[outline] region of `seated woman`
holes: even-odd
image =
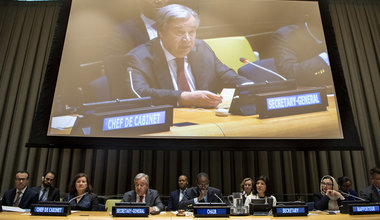
[[[245,202],[247,197],[251,195],[252,195],[253,181],[251,178],[245,178],[241,183],[241,190],[243,194],[243,205]]]
[[[321,191],[317,193],[314,193],[314,205],[315,209],[320,210],[337,210],[339,209],[339,205],[341,205],[341,201],[345,199],[342,195],[342,194],[338,192],[338,185],[335,179],[331,176],[327,175],[323,177],[322,176],[320,188]]]
[[[79,173],[74,176],[74,177],[69,187],[69,193],[64,199],[64,201],[66,201],[70,204],[71,208],[71,210],[94,211],[95,211],[99,210],[98,203],[98,199],[96,194],[92,193],[92,188],[90,184],[89,185],[88,176],[84,173]]]
[[[273,202],[272,201],[272,206],[276,206],[277,200],[276,202],[276,198],[272,195],[271,194],[271,185],[270,181],[268,177],[264,175],[262,175],[255,180],[255,184],[253,188],[252,194],[247,197],[244,205],[249,207],[249,203],[250,203],[252,199],[258,199],[262,198],[267,200],[271,199]]]
[[[339,190],[340,190],[344,193],[340,193],[345,197],[345,200],[356,200],[355,196],[356,197],[358,197],[358,196],[357,192],[352,189],[351,190],[352,183],[350,179],[346,176],[342,176],[344,177],[339,177],[338,180]]]

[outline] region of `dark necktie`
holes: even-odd
[[[20,191],[18,191],[16,195],[16,199],[13,205],[14,206],[16,207],[19,206],[20,200],[21,200],[21,196],[22,192]]]
[[[47,188],[44,188],[43,192],[39,199],[39,201],[45,201],[44,198],[45,195],[47,191]]]
[[[143,201],[144,196],[139,196],[139,202],[142,203]]]
[[[177,79],[178,89],[182,91],[191,91],[189,85],[189,84],[185,75],[184,66],[184,58],[176,58],[175,61],[176,61],[177,69]]]

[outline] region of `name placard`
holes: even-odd
[[[149,207],[147,206],[113,206],[112,209],[112,213],[113,217],[147,217],[149,214]]]
[[[33,204],[31,209],[31,213],[32,215],[47,216],[66,216],[70,214],[71,210],[69,205],[65,204],[60,205],[58,204]]]
[[[157,112],[152,112],[137,114],[128,115],[124,115],[113,117],[108,117],[103,119],[103,131],[108,131],[122,129],[138,127],[157,125],[161,124],[165,124],[166,115],[166,111],[155,111]]]
[[[153,106],[129,109],[125,109],[108,111],[97,112],[85,115],[83,118],[79,118],[73,129],[81,134],[85,131],[84,135],[99,136],[119,136],[123,137],[127,134],[131,136],[150,133],[169,131],[173,123],[173,106],[169,105],[161,105],[159,106]]]
[[[258,114],[260,118],[277,117],[281,116],[299,114],[320,111],[324,111],[327,109],[328,101],[327,103],[326,89],[321,87],[315,87],[317,88],[312,88],[293,90],[276,92],[268,93],[256,94],[257,98],[256,105]]]
[[[220,207],[214,206],[209,206],[211,207],[203,206],[194,206],[194,217],[228,217],[230,214],[230,207],[224,206],[218,206]]]
[[[373,214],[380,214],[380,204],[362,204],[360,205],[356,204],[352,204],[350,205],[349,206],[349,214],[352,215]]]
[[[305,204],[305,206],[277,206],[272,209],[273,215],[274,217],[278,217],[295,216],[307,216],[308,214],[308,208]]]

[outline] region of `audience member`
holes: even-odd
[[[272,206],[276,206],[277,202],[276,198],[272,195],[272,190],[271,183],[269,177],[265,176],[266,175],[262,175],[257,178],[256,178],[254,187],[251,195],[247,196],[245,203],[246,204],[244,205],[249,207],[249,203],[251,203],[251,200],[254,199],[259,199],[272,200]]]
[[[197,175],[197,187],[192,187],[186,190],[184,197],[180,202],[179,205],[179,209],[191,209],[193,206],[195,204],[207,202],[208,203],[225,203],[225,201],[221,192],[219,189],[213,187],[209,187],[209,176],[205,173],[202,172]]]
[[[317,22],[309,20],[303,23],[285,26],[277,30],[274,34],[274,43],[273,41],[275,65],[278,71],[287,79],[295,79],[300,86],[323,86],[332,85],[332,77],[329,60],[323,34],[323,30]]]
[[[376,167],[370,170],[371,180],[372,184],[366,188],[361,190],[360,193],[360,197],[367,200],[371,202],[380,202],[380,168]]]
[[[38,193],[28,187],[29,179],[29,173],[26,171],[17,171],[15,177],[15,188],[9,190],[4,193],[2,200],[2,205],[7,206],[12,206],[19,207],[25,209],[30,209],[32,204],[34,204],[38,203]]]
[[[164,210],[164,206],[161,200],[157,191],[153,189],[149,189],[149,176],[144,173],[140,173],[135,176],[134,181],[135,189],[130,191],[126,192],[123,197],[122,202],[135,202],[144,203],[148,206],[150,207],[150,213],[154,214],[163,210]]]
[[[138,4],[140,12],[138,16],[134,16],[130,18],[122,23],[117,25],[110,41],[110,49],[109,53],[115,55],[123,55],[127,54],[130,50],[136,47],[141,44],[148,42],[148,41],[157,37],[157,30],[156,23],[157,15],[160,9],[168,4],[169,0],[138,0]]]
[[[98,211],[99,209],[99,205],[98,198],[96,194],[92,193],[92,186],[90,185],[88,176],[84,173],[79,173],[74,176],[74,177],[69,187],[69,193],[64,199],[64,201],[67,201],[70,205],[71,206],[71,210],[92,211]]]
[[[243,194],[243,204],[245,204],[246,198],[251,195],[252,195],[253,184],[253,180],[250,178],[246,178],[242,180],[241,185],[241,190]]]
[[[352,189],[351,190],[352,183],[350,179],[346,176],[342,176],[344,177],[339,177],[338,180],[339,190],[344,193],[340,193],[345,197],[345,200],[356,200],[355,196],[356,197],[358,196],[357,192]]]
[[[43,175],[42,180],[42,185],[40,186],[33,187],[32,189],[35,191],[39,194],[39,202],[50,201],[59,201],[60,199],[60,192],[58,188],[53,187],[53,184],[55,180],[55,173],[52,171],[48,171]]]
[[[320,185],[320,192],[316,193],[314,193],[314,203],[315,209],[320,210],[338,210],[340,205],[341,205],[341,201],[345,199],[342,195],[342,194],[338,192],[338,185],[335,179],[331,176],[327,175],[322,177]]]
[[[183,175],[182,175],[178,177],[178,189],[174,191],[171,192],[170,195],[167,209],[170,211],[174,211],[178,210],[178,207],[179,203],[183,198],[187,189],[188,185],[188,180],[187,176]]]

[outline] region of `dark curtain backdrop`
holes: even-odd
[[[319,190],[320,177],[328,173],[336,177],[344,175],[352,178],[356,191],[370,184],[368,170],[379,165],[380,151],[380,125],[379,121],[380,97],[380,76],[379,72],[380,56],[380,0],[329,0],[329,7],[341,61],[352,106],[353,113],[364,151],[281,151],[276,152],[238,151],[166,151],[136,150],[123,150],[81,149],[49,149],[25,148],[31,128],[32,120],[45,72],[59,10],[59,2],[37,2],[2,4],[0,10],[0,174],[1,194],[13,186],[15,170],[26,169],[31,173],[30,185],[40,184],[42,174],[47,170],[55,170],[58,174],[56,183],[62,192],[66,192],[66,187],[72,176],[78,172],[84,172],[89,175],[95,192],[100,195],[110,195],[121,194],[131,189],[133,178],[138,172],[144,172],[151,176],[151,187],[158,189],[163,196],[176,188],[176,179],[179,174],[187,174],[190,178],[190,183],[194,184],[196,174],[201,171],[209,173],[212,185],[221,189],[226,194],[239,190],[240,181],[245,177],[256,177],[261,174],[269,175],[274,185],[274,193],[281,199],[294,199],[293,194],[305,195]]]

